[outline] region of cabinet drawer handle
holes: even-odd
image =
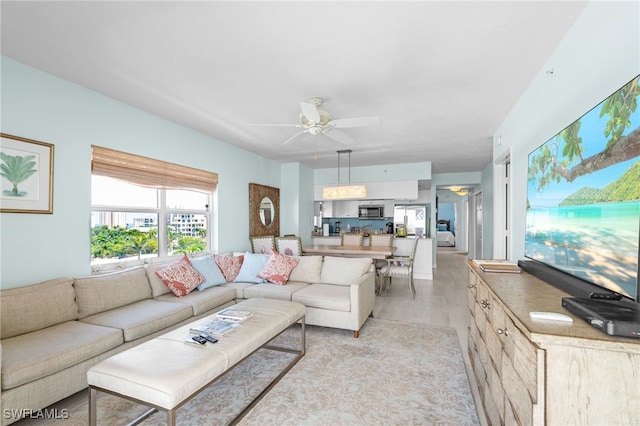
[[[497,334],[505,334],[503,335],[508,336],[508,331],[505,327],[505,329],[497,328],[496,331]]]
[[[491,308],[490,304],[491,303],[484,299],[479,302],[482,308],[490,309]]]

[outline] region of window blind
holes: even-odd
[[[92,174],[111,177],[139,185],[161,189],[187,189],[210,193],[216,191],[218,180],[218,174],[198,169],[146,157],[92,145]]]

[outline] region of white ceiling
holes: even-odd
[[[145,1],[139,2],[20,2],[2,1],[1,54],[224,141],[280,162],[301,162],[312,168],[337,167],[337,150],[348,148],[325,136],[301,135],[286,145],[282,143],[300,130],[293,127],[260,127],[255,123],[298,123],[301,102],[319,96],[334,119],[369,116],[380,117],[380,125],[343,130],[354,139],[351,166],[421,162],[431,161],[433,174],[482,171],[492,159],[492,135],[536,75],[545,72],[545,63],[584,7],[585,1],[550,1],[300,2]]]

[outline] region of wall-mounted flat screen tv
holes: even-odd
[[[528,155],[528,183],[526,221],[525,256],[582,281],[639,302],[638,262],[640,237],[640,112],[638,108],[640,90],[639,75]]]

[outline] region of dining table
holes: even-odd
[[[392,256],[397,248],[393,247],[363,246],[347,245],[314,245],[301,248],[304,255],[325,255],[343,257],[366,257],[378,260],[382,260]]]

